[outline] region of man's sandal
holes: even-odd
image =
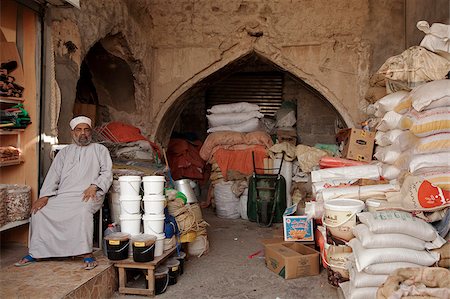
[[[29,255],[24,256],[20,261],[15,263],[14,266],[19,267],[27,266],[35,262],[36,262],[36,258],[35,260],[31,255],[27,254]]]
[[[83,259],[83,261],[85,264],[84,270],[91,270],[98,266],[95,258],[93,257],[87,257]]]

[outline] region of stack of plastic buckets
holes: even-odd
[[[120,190],[120,195],[119,199],[120,205],[120,217],[121,231],[130,234],[132,237],[141,233],[141,198],[140,194],[141,178],[140,176],[119,176]]]
[[[164,233],[164,224],[165,216],[164,212],[165,204],[164,188],[165,180],[164,176],[146,176],[142,179],[144,187],[144,195],[143,199],[144,203],[144,210],[145,214],[142,216],[144,229],[145,234],[153,235],[157,237],[155,245],[155,257],[163,255],[165,234]]]

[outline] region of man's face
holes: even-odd
[[[91,127],[87,124],[81,123],[76,126],[72,131],[72,138],[76,144],[82,146],[86,146],[90,144],[92,140],[92,131]]]

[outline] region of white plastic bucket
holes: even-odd
[[[120,205],[121,215],[131,215],[140,213],[141,209],[141,198],[139,195],[135,196],[125,196],[121,195],[119,198]]]
[[[120,190],[120,195],[123,196],[139,196],[141,181],[141,177],[139,176],[121,176],[120,178],[119,176]]]
[[[160,234],[164,232],[164,222],[165,216],[164,214],[160,215],[148,215],[144,214],[142,218],[143,219],[144,227],[144,232],[145,234],[156,235]]]
[[[141,233],[141,214],[130,215],[126,215],[120,214],[120,219],[121,231],[129,234],[133,236]]]
[[[145,214],[150,215],[150,214],[157,215],[164,214],[164,210],[166,201],[164,195],[148,195],[143,197],[144,207]]]
[[[151,195],[153,194],[162,195],[164,190],[165,178],[164,176],[144,176],[142,180],[143,181],[144,191],[144,195]]]
[[[351,240],[354,236],[351,229],[356,225],[356,213],[361,212],[365,207],[364,202],[354,199],[332,199],[325,202],[325,208],[323,222],[327,230],[327,236],[332,236],[326,240],[330,244],[342,244]]]
[[[163,233],[156,235],[157,239],[155,243],[155,250],[154,255],[155,257],[160,256],[163,254],[164,248],[164,244],[165,234]]]

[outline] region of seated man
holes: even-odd
[[[84,269],[89,270],[95,268],[97,264],[92,254],[93,246],[93,215],[101,208],[105,194],[108,190],[112,182],[112,162],[109,152],[106,147],[100,144],[91,143],[92,137],[91,120],[83,115],[71,120],[70,124],[72,136],[74,143],[62,149],[56,156],[50,168],[42,186],[39,199],[33,202],[31,210],[32,215],[30,225],[31,235],[28,255],[14,265],[19,266],[25,266],[41,258],[77,256],[82,255],[84,259]]]

